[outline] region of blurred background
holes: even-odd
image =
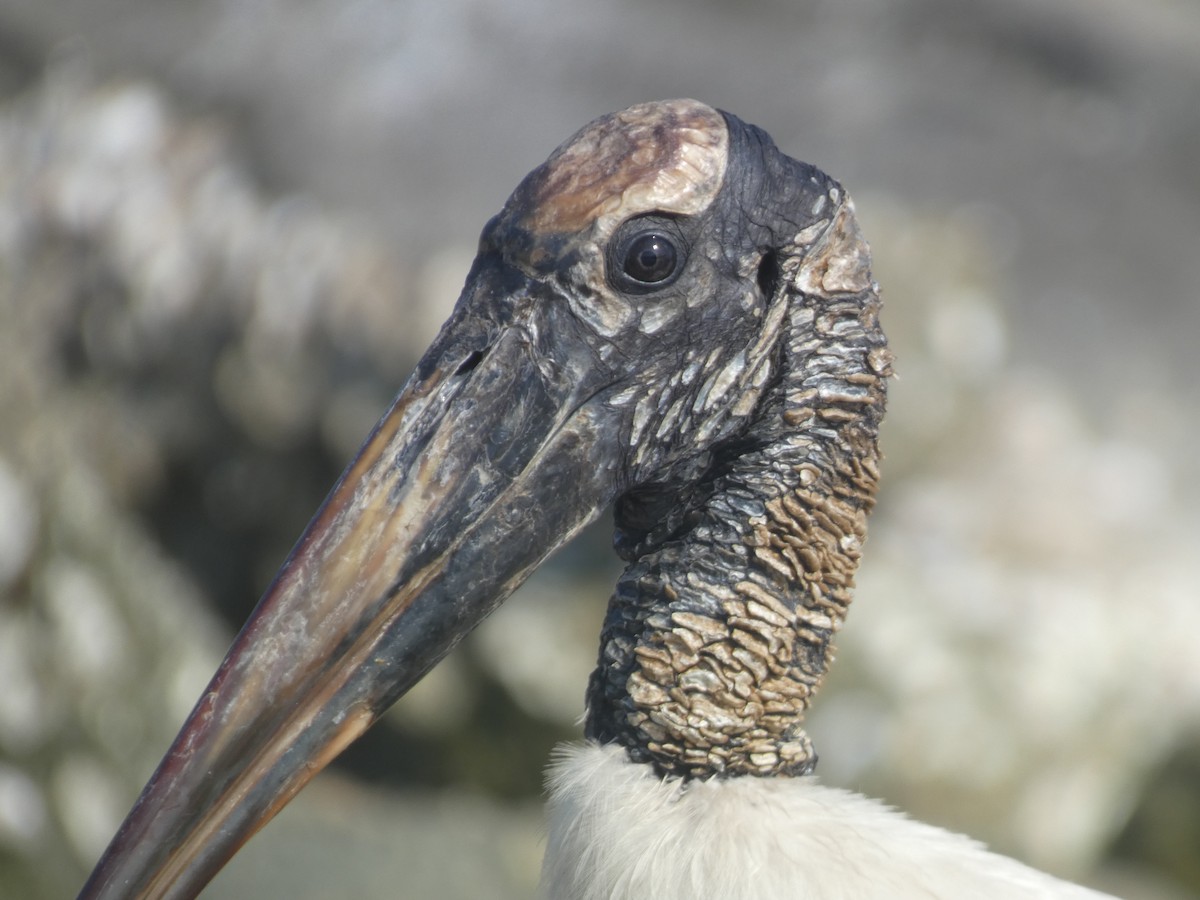
[[[885,483],[838,664],[810,719],[824,780],[872,794],[1050,870],[1134,898],[1200,897],[1200,590],[1195,346],[1200,332],[1200,5],[1194,0],[700,0],[509,0],[0,0],[0,897],[72,897],[289,547],[454,302],[481,227],[527,170],[595,115],[648,99],[692,95],[766,128],[786,152],[819,165],[849,186],[874,251],[899,372],[885,429]],[[521,897],[532,895],[541,854],[540,773],[552,743],[578,736],[583,692],[615,566],[605,520],[568,548],[245,849],[205,897]]]

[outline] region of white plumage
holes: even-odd
[[[541,889],[546,900],[865,900],[869,898],[1029,898],[1095,900],[1108,896],[1052,877],[1006,857],[991,852],[970,838],[921,823],[862,795],[822,785],[816,777],[778,778],[739,777],[688,782],[658,778],[648,766],[631,762],[621,747],[590,744],[560,746],[549,773],[548,842]]]

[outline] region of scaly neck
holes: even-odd
[[[652,528],[635,496],[617,504],[618,544],[632,561],[618,582],[603,628],[599,664],[589,683],[587,737],[623,745],[634,761],[651,763],[663,775],[798,775],[812,772],[817,758],[802,720],[832,660],[832,639],[846,615],[878,478],[877,434],[891,362],[878,323],[879,299],[869,272],[869,257],[847,200],[829,227],[790,272],[784,260],[779,289],[792,292],[773,382],[747,432],[714,452],[705,477],[678,490],[668,514],[663,485],[653,492],[652,507],[668,526]],[[850,257],[856,265],[835,265]]]

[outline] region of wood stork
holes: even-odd
[[[415,372],[324,503],[240,635],[86,885],[82,898],[193,898],[239,847],[514,589],[549,554],[614,502],[616,550],[628,563],[611,600],[587,697],[586,745],[561,750],[553,766],[544,890],[552,900],[929,897],[1098,897],[856,795],[819,785],[803,718],[831,660],[831,641],[846,613],[878,477],[877,437],[891,361],[878,321],[880,302],[850,198],[828,175],[782,154],[763,131],[693,100],[643,104],[591,122],[529,175],[486,228],[458,305]]]

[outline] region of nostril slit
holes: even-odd
[[[479,363],[483,357],[483,351],[477,350],[470,353],[459,366],[455,373],[456,376],[461,376],[470,373]]]
[[[761,259],[757,270],[756,279],[758,286],[764,297],[770,298],[774,293],[778,281],[779,271],[777,253],[773,250],[767,250]]]

